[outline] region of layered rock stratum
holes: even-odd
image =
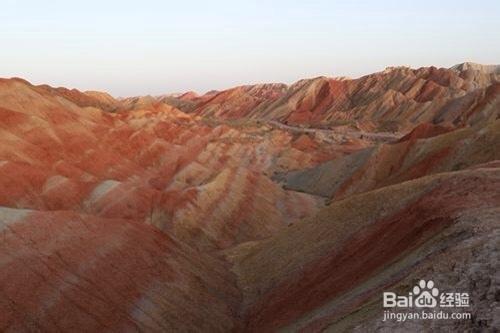
[[[465,63],[449,68],[392,68],[356,79],[318,77],[291,84],[264,84],[243,86],[201,95],[192,92],[157,96],[140,96],[116,99],[102,92],[38,86],[17,78],[0,80],[0,332],[156,332],[393,331],[474,331],[499,329],[500,198],[500,67]],[[471,293],[471,320],[383,322],[381,296],[384,290],[408,290],[421,278]]]

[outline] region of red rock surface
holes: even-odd
[[[498,117],[498,87],[500,75],[496,67],[466,63],[449,69],[444,68],[426,67],[415,69],[403,67],[388,68],[384,71],[356,79],[320,77],[312,79],[302,80],[288,87],[277,84],[243,86],[223,91],[194,101],[187,106],[173,100],[169,102],[186,108],[184,110],[201,116],[222,119],[232,119],[275,120],[292,125],[302,125],[326,127],[333,127],[346,124],[363,129],[370,123],[376,131],[408,131],[420,123],[439,123],[446,126],[472,124],[480,118]],[[488,101],[495,104],[494,110],[476,106]],[[492,101],[491,94],[495,96]]]
[[[218,332],[243,331],[340,331],[375,327],[389,329],[374,319],[380,313],[380,292],[389,287],[403,287],[426,275],[469,285],[476,312],[493,328],[493,313],[486,301],[496,296],[478,276],[491,276],[498,254],[493,245],[498,240],[500,135],[498,74],[495,68],[467,64],[450,69],[424,68],[419,69],[395,68],[353,80],[321,78],[300,81],[289,87],[279,84],[244,86],[200,96],[194,93],[115,99],[106,93],[33,85],[21,79],[0,79],[0,314],[0,331],[14,332],[189,331]],[[471,330],[479,327],[476,321],[441,323],[444,330]],[[478,275],[466,267],[478,267],[485,273]],[[450,257],[459,264],[449,268]]]
[[[195,114],[221,119],[238,119],[248,117],[258,112],[274,101],[283,96],[286,90],[286,85],[280,84],[264,84],[260,85],[242,86],[219,92],[207,100],[196,105]]]
[[[114,331],[186,331],[190,330],[217,331],[226,331],[235,327],[234,311],[239,295],[234,280],[222,261],[197,251],[173,239],[155,228],[140,222],[124,219],[108,219],[65,211],[44,212],[18,209],[1,208],[2,228],[0,290],[1,330],[14,332],[31,331],[79,331],[83,332]],[[197,297],[186,297],[185,292],[191,293]]]
[[[500,150],[495,147],[500,141],[500,120],[496,120],[483,127],[458,129],[453,131],[449,128],[426,124],[422,124],[396,142],[383,144],[376,147],[370,147],[341,158],[326,162],[309,169],[288,172],[285,178],[286,188],[330,198],[339,199],[353,194],[367,191],[436,173],[463,169],[478,164],[500,159]]]

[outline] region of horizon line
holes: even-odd
[[[167,92],[160,94],[150,94],[152,93],[129,95],[126,96],[113,94],[109,90],[91,89],[84,89],[62,85],[53,85],[47,82],[41,83],[35,83],[30,80],[23,77],[17,76],[8,77],[4,78],[0,77],[0,79],[23,81],[34,86],[42,86],[46,85],[54,89],[62,88],[70,90],[76,90],[83,93],[94,92],[105,93],[116,99],[121,99],[137,97],[145,97],[149,96],[155,98],[165,96],[180,96],[189,93],[194,93],[198,96],[203,96],[211,92],[221,92],[241,87],[244,87],[270,84],[280,85],[284,85],[288,88],[297,83],[304,80],[312,80],[322,78],[344,80],[357,80],[370,75],[381,73],[390,69],[405,68],[412,70],[416,70],[426,68],[446,69],[450,70],[461,65],[468,64],[477,65],[485,67],[492,66],[500,66],[500,64],[487,64],[471,61],[465,61],[446,67],[439,67],[434,65],[414,67],[407,65],[388,65],[383,69],[377,71],[364,74],[353,77],[346,75],[341,75],[331,76],[327,75],[307,76],[289,82],[277,81],[255,81],[247,83],[233,85],[220,89],[208,89],[202,92],[200,92],[194,89],[188,89],[183,91]]]

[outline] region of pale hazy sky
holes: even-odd
[[[354,77],[381,70],[390,65],[408,65],[414,67],[433,65],[447,67],[459,62],[500,63],[500,1],[426,0],[413,1],[403,0],[386,1],[327,0],[321,1],[268,0],[240,1],[220,0],[134,1],[2,0],[0,4],[0,77],[20,76],[37,84],[44,83],[84,90],[91,89],[108,91],[116,96],[165,93],[192,90],[203,92],[210,89],[221,89],[240,84],[263,82],[292,82],[302,78],[321,75]]]

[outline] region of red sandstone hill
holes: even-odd
[[[216,94],[211,98],[196,105],[195,112],[199,115],[211,117],[219,119],[238,119],[248,117],[264,109],[270,104],[282,96],[286,90],[286,85],[282,84],[264,84],[260,85],[242,86],[220,92]]]
[[[292,125],[304,125],[316,127],[333,127],[344,124],[355,126],[368,126],[377,131],[408,131],[418,124],[424,122],[459,125],[472,124],[491,115],[487,110],[478,114],[476,106],[491,99],[492,90],[498,95],[500,78],[498,67],[466,63],[448,69],[431,67],[412,69],[405,67],[388,68],[381,72],[354,79],[320,77],[300,81],[288,87],[278,84],[261,85],[238,87],[220,92],[213,97],[202,99],[198,102],[191,102],[187,108],[173,100],[169,101],[184,110],[201,116],[222,119],[244,118],[258,120],[275,120]]]
[[[494,160],[500,160],[500,150],[496,146],[500,141],[500,120],[496,120],[485,126],[464,128],[453,131],[443,128],[432,127],[428,125],[421,125],[397,142],[384,144],[360,150],[343,158],[338,158],[321,164],[309,169],[290,172],[286,174],[286,188],[336,199],[378,188],[437,173],[460,170],[479,163],[484,163]],[[429,138],[432,134],[436,135]]]
[[[486,328],[494,330],[497,323],[492,305],[499,293],[492,278],[499,269],[500,136],[498,67],[463,64],[450,69],[424,68],[394,68],[353,80],[320,77],[291,85],[271,84],[245,86],[199,96],[193,93],[115,99],[107,94],[33,85],[21,79],[0,79],[0,331],[13,332],[114,332],[133,331],[226,332],[321,331],[426,330],[463,331]],[[472,320],[400,323],[381,322],[381,293],[386,290],[408,291],[418,279],[433,279],[439,286],[470,292]]]

